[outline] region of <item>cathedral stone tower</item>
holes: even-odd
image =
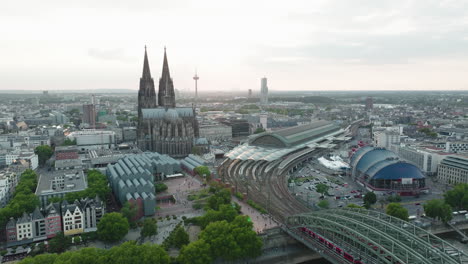
[[[138,97],[138,117],[140,122],[142,119],[142,113],[141,109],[146,108],[153,108],[157,107],[155,90],[154,81],[151,76],[148,59],[147,55],[146,46],[145,47],[144,61],[142,77],[140,79],[140,83]]]
[[[199,134],[198,122],[194,108],[188,107],[175,107],[175,96],[173,82],[170,76],[166,52],[164,51],[163,69],[159,84],[158,103],[157,105],[153,79],[151,77],[147,55],[145,50],[145,54],[143,71],[143,75],[140,81],[140,88],[138,98],[138,107],[139,119],[137,131],[137,140],[139,148],[144,151],[153,151],[163,154],[167,154],[173,157],[181,158],[190,154]]]
[[[166,49],[164,49],[164,53],[163,68],[161,77],[159,81],[158,106],[162,107],[171,108],[175,108],[175,94],[174,90],[173,81],[170,75],[169,69],[166,52]]]

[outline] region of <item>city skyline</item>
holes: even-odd
[[[347,90],[467,90],[464,76],[468,69],[468,12],[467,3],[460,1],[386,1],[377,3],[367,0],[350,3],[335,1],[297,1],[282,3],[237,1],[228,5],[212,1],[180,1],[176,2],[150,1],[131,2],[125,1],[110,1],[69,3],[53,0],[39,3],[32,1],[3,3],[0,12],[0,23],[10,26],[0,28],[0,90],[52,90],[128,89],[137,91],[136,82],[140,73],[144,46],[148,45],[148,58],[155,62],[151,69],[154,75],[160,72],[164,45],[171,59],[175,86],[182,91],[194,91],[193,75],[196,68],[200,77],[199,92],[222,90],[226,92],[252,89],[255,94],[260,91],[259,78],[266,76],[272,91]]]

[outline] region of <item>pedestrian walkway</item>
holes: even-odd
[[[232,200],[240,205],[242,214],[247,215],[249,216],[252,221],[254,226],[254,230],[258,233],[262,233],[265,229],[269,229],[274,228],[279,226],[277,222],[269,215],[265,214],[262,214],[258,211],[246,203],[233,196]]]

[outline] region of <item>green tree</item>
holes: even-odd
[[[197,146],[193,146],[192,149],[192,154],[197,155],[202,155],[202,151],[201,147]]]
[[[189,244],[189,236],[188,234],[182,226],[180,226],[174,231],[174,235],[173,246],[175,246],[177,248],[182,248],[182,246]]]
[[[108,185],[108,181],[106,176],[100,172],[96,170],[91,170],[87,172],[88,188],[82,191],[76,192],[67,193],[65,196],[65,200],[66,200],[70,203],[74,202],[75,200],[79,200],[86,197],[90,198],[94,198],[97,196],[103,200],[107,199],[111,192],[110,188]]]
[[[203,228],[204,228],[209,224],[213,222],[225,220],[228,222],[232,222],[238,214],[238,210],[230,204],[222,204],[219,206],[219,210],[208,209],[206,213],[202,216],[198,218],[198,224]]]
[[[329,204],[328,200],[321,200],[317,205],[322,208],[325,209],[329,208]]]
[[[127,219],[131,228],[136,228],[136,221],[135,217],[137,216],[138,208],[133,204],[128,203],[130,202],[125,202],[123,206],[120,211],[123,216]]]
[[[202,239],[197,240],[191,243],[186,246],[183,246],[177,259],[178,262],[182,264],[207,264],[212,263],[213,259],[211,256],[211,252],[210,245]]]
[[[146,218],[143,223],[143,226],[140,233],[141,237],[146,238],[144,237],[148,237],[155,236],[157,233],[157,224],[154,218]]]
[[[215,193],[207,200],[207,207],[212,209],[215,210],[219,210],[220,205],[225,204],[230,204],[231,200],[231,194],[229,190],[225,188],[220,188],[222,189],[215,189]]]
[[[244,258],[246,257],[251,258],[255,258],[261,255],[262,243],[261,239],[257,235],[253,230],[253,223],[249,219],[249,217],[245,216],[237,216],[231,224],[232,230],[231,232],[234,236],[235,240],[237,244],[240,248],[240,253],[239,258]]]
[[[210,245],[212,259],[221,258],[228,260],[233,260],[241,258],[253,258],[259,256],[261,253],[262,242],[253,230],[253,224],[249,221],[247,216],[237,216],[231,224],[224,220],[211,223],[201,232],[200,237]]]
[[[61,197],[51,197],[47,199],[48,203],[59,203],[63,201],[64,199]]]
[[[255,134],[257,134],[262,133],[266,131],[264,128],[259,127],[259,128],[256,129],[254,133]]]
[[[351,208],[355,208],[360,209],[364,207],[357,205],[353,203],[349,203],[346,207]]]
[[[28,257],[24,259],[19,263],[21,264],[48,264],[55,263],[55,261],[58,255],[56,254],[43,254],[33,257]]]
[[[65,236],[64,236],[63,232],[59,232],[58,234],[49,241],[49,246],[48,248],[49,252],[56,253],[61,253],[68,249],[71,245],[72,244],[71,237]]]
[[[42,167],[48,159],[53,155],[53,151],[51,147],[47,145],[42,145],[35,148],[35,154],[37,154],[38,155],[39,163]]]
[[[363,199],[364,203],[364,207],[368,209],[374,204],[377,202],[377,198],[375,193],[373,192],[368,192],[364,195]]]
[[[196,173],[200,176],[202,177],[206,177],[208,182],[210,180],[207,178],[211,177],[211,173],[208,167],[206,166],[199,166],[195,168],[194,171]]]
[[[10,201],[5,207],[0,209],[0,226],[4,226],[11,217],[16,218],[20,217],[24,212],[31,213],[34,209],[40,205],[38,197],[34,194],[37,184],[37,174],[32,170],[28,169],[23,172],[20,176],[20,180]]]
[[[19,263],[23,264],[80,264],[123,263],[154,264],[170,264],[170,259],[166,251],[161,246],[157,245],[143,244],[145,245],[136,245],[135,241],[130,241],[117,246],[115,246],[108,250],[106,250],[95,248],[86,248],[76,251],[69,251],[60,255],[54,254],[44,254],[26,258]]]
[[[226,221],[218,221],[209,224],[200,234],[200,238],[207,242],[210,246],[211,250],[211,254],[214,259],[218,258],[223,258],[227,260],[233,260],[239,257],[241,253],[240,248],[237,244],[231,232],[231,228],[230,224]]]
[[[438,219],[445,223],[451,220],[453,216],[452,215],[452,210],[451,206],[444,202],[444,200],[438,199],[434,199],[426,202],[423,206],[426,216],[431,217],[435,219]]]
[[[387,214],[394,217],[399,218],[403,220],[408,221],[409,213],[408,215],[408,210],[398,203],[391,203],[387,206],[386,213]]]
[[[162,192],[168,189],[168,186],[166,184],[162,183],[156,183],[155,186],[155,192],[158,193]]]
[[[129,225],[128,220],[119,213],[113,212],[115,213],[108,213],[103,216],[98,224],[98,228],[97,232],[100,239],[106,242],[116,242],[120,240],[128,233],[129,229]]]
[[[151,244],[136,245],[135,241],[130,241],[122,244],[116,247],[112,247],[100,263],[127,263],[150,264],[170,264],[170,259],[166,251],[159,245]]]
[[[67,146],[76,145],[77,143],[76,139],[70,140],[72,139],[66,138],[62,144],[60,145],[65,146]]]
[[[468,184],[464,183],[460,184],[458,184],[451,190],[447,191],[444,195],[445,202],[451,206],[452,208],[459,209],[464,209],[464,210],[468,209]]]
[[[316,190],[317,192],[322,194],[322,195],[326,193],[328,190],[329,188],[330,187],[325,184],[319,183],[321,184],[317,184],[316,186]]]
[[[402,197],[397,194],[394,195],[391,195],[387,197],[387,201],[390,202],[401,202],[402,199],[400,198]]]

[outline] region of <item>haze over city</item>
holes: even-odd
[[[228,3],[217,1],[83,1],[67,2],[55,0],[41,1],[21,1],[2,1],[0,12],[0,84],[0,90],[53,90],[126,89],[137,90],[136,80],[141,73],[144,45],[147,45],[152,74],[159,77],[164,46],[166,46],[176,88],[183,91],[193,89],[192,77],[197,68],[200,78],[199,91],[217,91],[260,90],[260,77],[268,77],[270,90],[462,90],[467,89],[465,74],[468,70],[468,1],[373,1],[369,0],[355,1],[235,1]]]

